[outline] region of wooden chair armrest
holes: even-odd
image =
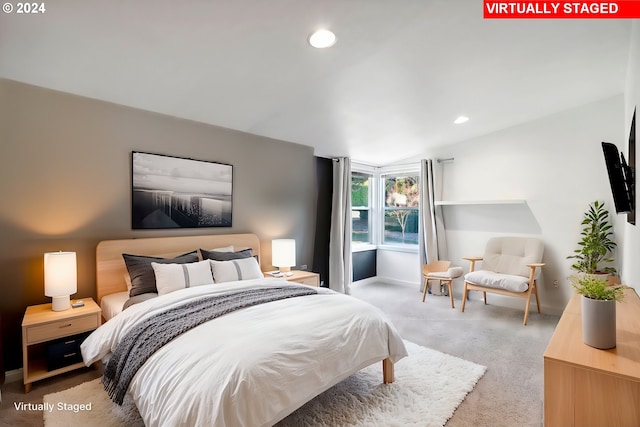
[[[463,257],[463,259],[470,261],[470,267],[469,272],[473,272],[475,269],[475,263],[478,261],[482,261],[483,259],[483,257]]]
[[[535,274],[536,268],[540,267],[540,268],[546,264],[543,263],[530,263],[532,264],[527,264],[527,268],[528,266],[530,269],[529,283],[533,283],[535,276]]]

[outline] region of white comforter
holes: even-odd
[[[147,426],[266,426],[274,424],[317,395],[353,373],[388,356],[394,363],[407,355],[402,339],[380,310],[352,297],[321,289],[321,294],[287,299],[238,310],[197,327],[178,337],[151,356],[134,377],[128,390]],[[132,306],[104,324],[88,337],[82,345],[83,358],[87,365],[102,359],[115,350],[120,340],[136,322],[165,308],[195,297],[232,290],[246,289],[267,284],[289,285],[281,279],[266,278],[190,288],[178,291]]]

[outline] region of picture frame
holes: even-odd
[[[131,197],[132,229],[158,229],[220,227],[232,227],[233,176],[233,166],[229,164],[136,151],[132,151]]]

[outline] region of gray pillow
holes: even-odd
[[[150,299],[155,298],[159,295],[155,293],[147,293],[145,294],[141,294],[130,298],[125,302],[123,306],[123,310],[124,310],[133,305]]]
[[[229,261],[231,260],[248,258],[252,257],[252,249],[247,249],[235,252],[208,251],[201,248],[200,250],[203,260],[208,259],[218,261]]]
[[[174,258],[163,258],[126,254],[122,254],[131,280],[132,287],[130,291],[130,297],[146,293],[157,293],[155,278],[155,274],[151,265],[152,262],[168,264],[169,263],[185,264],[199,261],[196,250],[186,253]]]

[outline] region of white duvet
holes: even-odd
[[[402,339],[380,310],[355,298],[320,288],[321,294],[291,298],[238,310],[201,325],[181,335],[152,355],[133,378],[129,392],[147,426],[271,426],[317,395],[358,370],[388,357],[395,363],[407,354]],[[261,279],[202,286],[176,291],[130,307],[101,326],[85,340],[81,347],[84,361],[88,365],[109,356],[116,348],[120,340],[135,323],[165,308],[200,296],[273,284],[291,285],[280,279]]]

